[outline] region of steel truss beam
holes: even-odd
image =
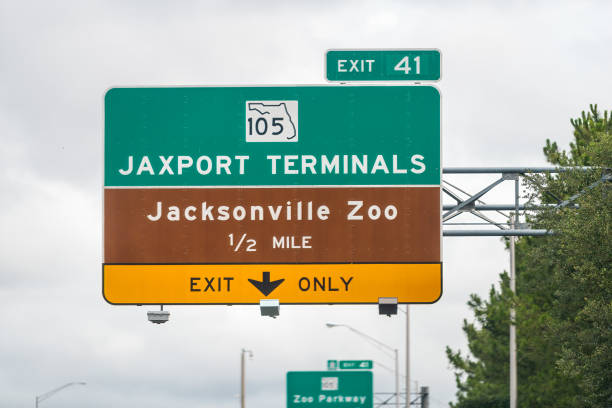
[[[444,194],[454,200],[456,204],[444,204],[442,208],[444,212],[442,216],[443,226],[448,227],[453,225],[448,221],[462,214],[469,213],[485,221],[485,223],[475,224],[459,224],[463,225],[487,225],[496,227],[498,229],[465,229],[461,230],[449,228],[443,229],[443,236],[453,237],[462,236],[538,236],[551,235],[551,231],[539,229],[531,229],[527,224],[521,224],[516,217],[513,229],[509,224],[511,214],[506,214],[501,211],[513,211],[517,218],[520,211],[537,211],[552,208],[559,208],[569,206],[576,206],[575,200],[587,191],[602,183],[612,181],[612,176],[609,169],[604,169],[602,177],[575,195],[564,201],[559,200],[558,204],[542,204],[536,205],[528,203],[519,204],[518,188],[521,176],[525,177],[529,174],[543,174],[558,173],[570,171],[585,171],[593,169],[592,167],[466,167],[462,168],[454,167],[443,168],[443,174],[499,174],[500,178],[494,181],[475,194],[471,194],[444,180],[442,190]],[[515,182],[517,187],[513,198],[514,204],[487,204],[482,201],[483,197],[497,186],[507,180]],[[496,222],[481,212],[495,211],[504,216],[506,223]]]
[[[546,230],[534,229],[507,229],[505,230],[447,230],[443,231],[443,236],[453,237],[462,236],[540,236],[551,235],[554,233]]]
[[[557,173],[575,170],[581,170],[583,171],[592,169],[592,167],[578,166],[574,167],[449,167],[443,168],[443,174],[493,174],[516,173],[524,174],[533,173]]]
[[[512,204],[472,204],[472,205],[464,207],[463,211],[467,211],[468,212],[473,210],[480,211],[506,211],[515,210],[515,206]],[[557,207],[557,204],[545,204],[535,205],[521,204],[518,209],[522,211],[529,210],[538,210]],[[443,210],[450,210],[456,207],[456,205],[448,204],[443,204]]]

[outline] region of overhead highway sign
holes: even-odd
[[[396,297],[399,303],[430,303],[440,298],[442,285],[440,198],[440,94],[431,86],[280,86],[266,87],[117,88],[107,91],[105,105],[104,235],[103,296],[112,304],[256,304],[262,299],[277,299],[282,303],[377,303],[379,297]]]

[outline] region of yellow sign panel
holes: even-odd
[[[162,265],[103,264],[103,293],[106,300],[113,304],[257,304],[263,299],[277,299],[283,304],[378,303],[379,297],[396,297],[399,303],[433,303],[442,295],[442,263],[410,264],[369,263],[365,264],[191,264]]]

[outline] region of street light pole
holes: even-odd
[[[361,336],[378,345],[379,346],[392,352],[394,356],[395,364],[395,407],[398,408],[400,407],[399,396],[399,365],[398,352],[397,348],[394,348],[348,325],[343,324],[325,323],[328,328],[340,327],[344,327],[348,329],[356,334]]]
[[[409,408],[410,404],[410,313],[409,315],[410,309],[408,303],[406,306],[406,374],[405,378],[406,384],[405,383],[406,393],[405,397],[406,401],[406,408]]]
[[[248,350],[243,348],[242,350],[241,348],[241,391],[240,395],[241,403],[241,408],[245,408],[245,354],[247,354],[248,353],[250,358],[252,358],[253,354],[251,350]]]
[[[35,407],[37,408],[39,407],[39,403],[49,398],[60,391],[68,387],[75,385],[86,385],[86,383],[84,382],[71,382],[49,391],[45,393],[35,397]]]
[[[394,349],[395,361],[395,393],[396,399],[395,404],[396,408],[399,408],[400,404],[399,397],[399,367],[398,348]]]

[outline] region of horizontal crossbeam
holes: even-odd
[[[513,204],[492,204],[480,205],[476,204],[476,205],[467,206],[462,209],[465,211],[469,211],[473,210],[480,211],[492,211],[515,210],[516,206]],[[529,205],[528,205],[522,204],[518,206],[518,210],[537,210],[541,209],[552,208],[556,206],[556,204]],[[456,204],[443,204],[443,210],[450,210],[456,207]]]
[[[540,229],[508,229],[504,230],[443,230],[443,236],[451,237],[466,236],[540,236],[551,235],[554,233],[551,231]]]
[[[447,167],[443,168],[443,174],[494,174],[515,173],[519,173],[523,174],[528,173],[555,173],[578,170],[585,171],[592,169],[592,167],[583,167],[578,166],[574,167]]]

